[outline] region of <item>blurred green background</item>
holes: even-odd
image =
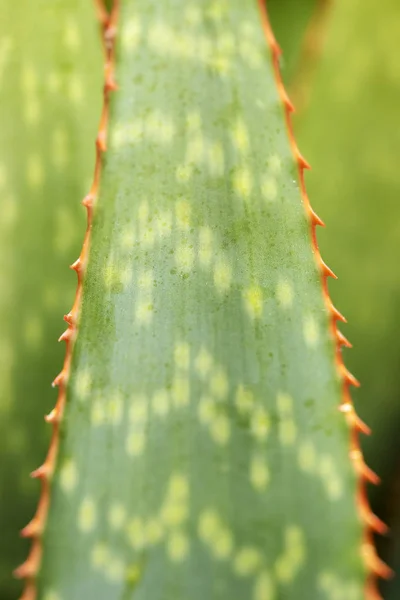
[[[70,310],[76,286],[75,276],[66,268],[78,256],[85,226],[85,214],[79,202],[89,189],[94,161],[94,145],[102,97],[102,57],[93,3],[86,0],[0,0],[0,258],[0,599],[15,600],[21,588],[10,573],[26,556],[27,544],[17,534],[34,514],[39,485],[28,476],[44,459],[50,433],[42,418],[55,405],[56,393],[49,385],[61,367],[65,348],[55,342],[63,329],[62,315]],[[312,205],[328,226],[318,232],[323,258],[340,278],[329,285],[335,304],[350,322],[341,328],[355,348],[344,353],[347,365],[363,385],[353,393],[359,415],[373,428],[374,435],[362,441],[368,464],[382,476],[382,486],[370,490],[373,508],[391,527],[391,534],[376,541],[381,555],[395,568],[400,565],[400,370],[400,291],[399,260],[400,219],[398,206],[400,195],[400,60],[397,48],[400,37],[400,4],[395,0],[268,0],[267,4],[275,33],[283,49],[282,70],[290,95],[299,109],[294,122],[300,149],[313,167],[306,180]],[[396,579],[381,586],[386,600],[400,599],[400,585]]]

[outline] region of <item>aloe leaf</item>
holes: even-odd
[[[397,273],[400,255],[398,241],[400,222],[398,215],[398,193],[400,184],[399,163],[399,131],[393,125],[398,119],[399,80],[397,63],[392,51],[400,32],[397,15],[398,5],[394,0],[367,4],[351,0],[336,3],[333,9],[324,55],[319,68],[309,108],[297,125],[301,145],[314,167],[307,181],[316,207],[323,215],[328,227],[321,236],[322,253],[340,276],[332,288],[333,296],[349,320],[346,333],[356,349],[346,354],[346,361],[362,384],[355,397],[360,416],[372,427],[373,435],[365,440],[366,461],[383,477],[385,485],[397,459],[399,411],[399,372],[400,350],[398,333],[400,288]],[[328,142],[321,153],[321,140]],[[375,495],[380,492],[378,488],[370,491]]]
[[[322,3],[326,0],[269,0],[268,7],[272,27],[277,40],[283,52],[281,60],[281,67],[283,79],[287,83],[291,83],[296,73],[297,67],[301,68],[302,64],[299,61],[301,54],[301,50],[305,41],[304,37]]]
[[[74,278],[65,267],[79,249],[84,221],[79,204],[93,168],[94,151],[93,142],[98,119],[102,64],[97,32],[92,18],[93,8],[84,0],[2,1],[0,5],[0,111],[2,118],[0,137],[0,422],[1,451],[0,488],[0,528],[2,540],[0,554],[0,598],[16,598],[20,585],[12,577],[12,570],[26,555],[28,547],[17,535],[37,503],[38,485],[27,476],[43,460],[49,443],[48,428],[44,427],[43,416],[55,402],[50,383],[62,360],[63,347],[54,345],[60,330],[60,318],[69,308],[75,287]]]
[[[107,151],[101,160],[101,175],[87,200],[90,228],[81,259],[76,264],[80,279],[86,266],[83,289],[78,288],[79,327],[70,362],[78,304],[69,315],[66,364],[57,382],[60,386],[59,402],[51,416],[55,432],[49,456],[39,474],[43,482],[42,505],[27,530],[34,538],[31,555],[18,572],[28,578],[26,597],[43,600],[108,599],[251,598],[255,600],[325,598],[333,588],[345,598],[362,599],[366,572],[361,556],[362,548],[369,568],[383,570],[368,539],[364,543],[362,517],[374,521],[365,505],[362,516],[356,505],[356,466],[363,479],[372,478],[357,449],[357,422],[346,393],[353,378],[343,369],[336,329],[337,314],[325,293],[328,270],[321,261],[314,240],[317,217],[309,208],[303,185],[304,160],[288,136],[285,117],[291,109],[278,76],[276,46],[266,21],[267,45],[256,3],[237,0],[169,2],[126,0],[120,5],[115,68],[118,91],[111,93]],[[352,434],[354,466],[349,459],[349,428],[338,408],[344,398]],[[113,23],[104,31],[109,49],[114,32]],[[111,89],[113,70],[108,63],[106,91]],[[98,141],[99,157],[103,149],[103,121]],[[49,514],[44,510],[51,490]]]

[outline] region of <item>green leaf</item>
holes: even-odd
[[[42,461],[48,446],[48,429],[43,422],[43,415],[54,405],[54,393],[50,385],[62,360],[64,349],[54,344],[62,326],[62,316],[69,308],[75,288],[75,279],[66,267],[79,249],[84,229],[84,214],[79,204],[93,169],[95,129],[97,125],[101,85],[101,56],[91,9],[85,0],[20,0],[13,2],[2,0],[0,4],[0,111],[2,118],[0,137],[0,404],[1,467],[0,474],[0,527],[2,541],[0,555],[0,595],[1,599],[16,598],[20,584],[13,580],[11,572],[26,555],[29,546],[18,538],[18,531],[27,521],[37,503],[38,485],[27,476]]]
[[[355,475],[349,459],[349,430],[338,408],[343,383],[337,371],[331,317],[322,293],[321,277],[297,178],[297,165],[288,139],[283,108],[256,4],[239,0],[168,2],[127,0],[121,4],[116,70],[118,90],[111,98],[109,148],[102,162],[101,184],[94,215],[78,333],[68,383],[48,520],[43,535],[43,558],[38,574],[39,600],[80,598],[153,600],[218,598],[266,600],[283,597],[289,600],[322,597],[335,587],[345,598],[361,599],[365,576],[361,558],[362,529],[355,505]],[[24,570],[34,568],[33,555]]]
[[[307,181],[311,199],[328,226],[319,237],[323,253],[340,278],[332,287],[333,298],[350,321],[345,332],[355,347],[344,357],[362,385],[354,397],[361,416],[372,428],[374,434],[365,440],[366,460],[386,481],[394,465],[398,447],[399,397],[399,372],[400,350],[398,334],[400,285],[396,275],[400,256],[398,242],[400,223],[398,210],[400,134],[395,124],[398,119],[399,76],[398,60],[394,51],[400,34],[400,24],[397,17],[398,5],[394,0],[367,4],[351,0],[337,3],[333,11],[324,54],[315,82],[315,87],[307,113],[297,124],[302,149],[314,168]]]
[[[301,69],[303,65],[299,62],[305,34],[311,23],[313,17],[318,9],[318,4],[322,4],[317,0],[268,0],[268,8],[273,29],[277,40],[283,52],[281,62],[282,74],[285,82],[292,82],[297,69]]]

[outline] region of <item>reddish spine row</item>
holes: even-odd
[[[53,428],[49,449],[44,464],[30,475],[41,480],[41,492],[37,509],[34,517],[22,531],[21,536],[32,538],[32,545],[28,556],[25,562],[14,571],[16,577],[25,579],[25,587],[20,600],[37,600],[37,590],[36,579],[40,568],[42,556],[42,538],[46,524],[50,502],[51,480],[55,470],[59,446],[59,432],[65,406],[67,385],[71,364],[73,347],[77,332],[78,321],[82,295],[82,287],[89,249],[94,206],[99,188],[101,169],[102,155],[106,150],[106,139],[109,111],[110,93],[117,88],[114,79],[114,44],[119,5],[119,1],[115,0],[111,13],[107,12],[102,0],[95,0],[96,11],[103,31],[103,42],[105,54],[105,70],[104,101],[96,143],[96,158],[93,182],[89,193],[82,202],[87,211],[87,225],[80,257],[69,267],[77,273],[78,280],[75,298],[72,309],[64,318],[68,325],[66,330],[58,339],[66,342],[66,353],[62,370],[52,383],[53,387],[58,386],[58,395],[55,407],[45,419]]]
[[[311,168],[298,149],[294,136],[291,115],[294,111],[294,107],[290,100],[284,87],[279,64],[281,50],[274,36],[270,23],[266,6],[266,0],[258,0],[264,32],[271,51],[274,72],[278,91],[284,107],[286,123],[291,147],[298,166],[299,183],[305,210],[310,223],[313,252],[320,269],[323,296],[330,318],[330,327],[335,344],[335,361],[342,383],[342,400],[339,410],[345,415],[350,431],[350,450],[349,455],[358,476],[356,502],[359,514],[364,526],[364,536],[361,550],[363,559],[368,572],[365,590],[366,600],[383,600],[378,590],[377,578],[388,578],[392,577],[392,571],[377,555],[373,539],[373,532],[381,534],[387,532],[387,527],[372,511],[368,501],[366,487],[368,482],[375,484],[379,483],[379,477],[365,464],[359,442],[359,433],[370,434],[370,428],[357,416],[350,394],[350,386],[359,386],[359,382],[355,378],[346,368],[343,361],[341,346],[352,347],[349,342],[336,326],[338,321],[346,322],[346,320],[334,306],[329,294],[327,281],[328,277],[337,278],[321,258],[316,233],[316,225],[324,226],[323,222],[312,209],[306,190],[303,170]]]

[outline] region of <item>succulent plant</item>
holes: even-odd
[[[321,221],[311,208],[304,184],[304,169],[308,167],[293,138],[290,114],[293,108],[283,86],[279,68],[279,53],[263,1],[223,0],[148,2],[114,1],[111,12],[98,0],[106,60],[103,110],[97,142],[97,156],[93,186],[84,201],[89,220],[81,255],[73,265],[79,277],[76,297],[63,338],[67,346],[64,368],[54,382],[60,389],[56,406],[48,416],[54,430],[47,459],[34,475],[41,479],[42,492],[36,515],[23,532],[33,539],[31,553],[16,573],[26,579],[24,600],[217,598],[291,599],[378,598],[375,577],[391,574],[375,553],[371,531],[384,531],[386,526],[369,511],[364,483],[378,478],[365,464],[358,443],[359,432],[368,430],[354,411],[348,388],[358,383],[344,366],[340,348],[348,342],[336,327],[343,318],[331,303],[326,279],[333,274],[319,255],[315,229]]]
[[[73,297],[75,282],[65,266],[79,250],[84,219],[79,204],[93,169],[93,148],[100,107],[101,85],[101,56],[93,7],[84,0],[54,1],[5,0],[0,3],[0,73],[1,79],[0,110],[2,117],[0,136],[0,290],[0,433],[1,437],[0,524],[2,542],[0,552],[0,597],[4,600],[16,599],[20,586],[11,576],[12,570],[26,555],[29,547],[16,534],[31,515],[37,502],[38,484],[27,476],[43,459],[49,443],[48,428],[43,427],[43,416],[55,402],[50,383],[63,358],[63,348],[54,344],[59,334],[60,315],[67,310]]]

